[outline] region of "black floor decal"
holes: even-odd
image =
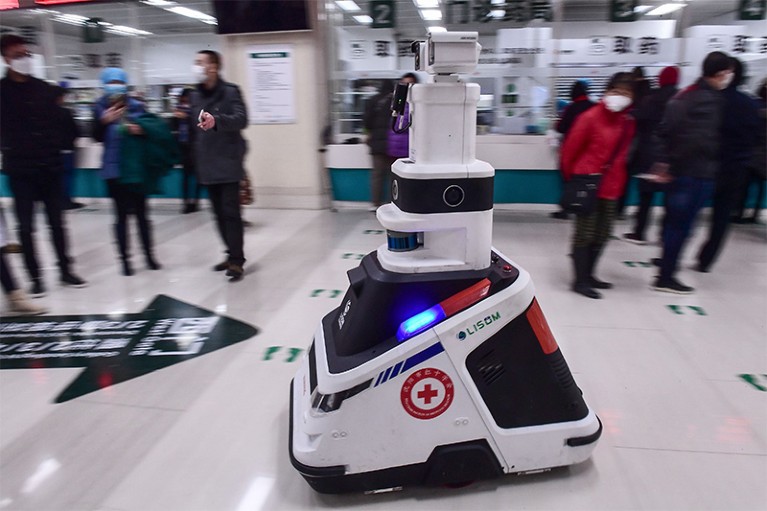
[[[56,398],[55,402],[61,403],[118,383],[126,381],[189,359],[201,356],[248,339],[259,332],[255,327],[164,295],[158,295],[143,312],[135,314],[68,316],[55,316],[4,318],[0,328],[0,369],[14,369],[84,367],[84,371]]]

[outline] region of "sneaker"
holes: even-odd
[[[656,291],[666,292],[678,294],[691,294],[694,292],[694,288],[685,285],[673,278],[663,281],[658,276],[650,288]]]
[[[230,264],[226,272],[226,276],[230,277],[230,282],[235,282],[241,280],[243,277],[244,272],[242,267],[238,265],[234,264]]]
[[[568,220],[570,216],[568,212],[561,210],[563,211],[559,211],[553,212],[550,215],[551,218],[566,220]]]
[[[634,233],[625,233],[621,236],[623,240],[634,244],[641,245],[646,245],[647,242],[636,234]]]
[[[69,272],[61,274],[60,282],[64,285],[73,287],[78,288],[83,288],[87,286],[87,284],[84,280],[73,274]]]
[[[30,288],[29,296],[33,298],[40,298],[44,297],[46,293],[45,288],[43,284],[41,279],[34,279]]]
[[[213,267],[213,271],[221,271],[228,270],[229,268],[229,261],[225,261],[218,264]]]

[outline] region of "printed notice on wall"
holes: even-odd
[[[248,75],[250,90],[248,105],[249,113],[250,124],[288,124],[296,122],[294,90],[293,53],[293,45],[270,46],[254,46],[248,49]]]

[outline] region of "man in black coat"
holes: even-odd
[[[245,177],[243,160],[246,152],[246,143],[240,132],[248,125],[247,111],[238,86],[221,79],[220,74],[222,58],[216,51],[205,50],[198,52],[193,66],[199,83],[191,97],[190,120],[195,126],[191,133],[198,178],[201,184],[207,187],[220,235],[226,247],[227,259],[213,267],[214,271],[225,271],[231,282],[242,280],[244,272],[244,234],[240,206],[240,183]]]
[[[732,58],[734,69],[734,77],[731,84],[722,92],[725,102],[721,135],[721,169],[717,176],[713,202],[713,208],[708,238],[701,247],[697,256],[698,262],[696,270],[704,273],[708,272],[722,249],[729,226],[731,214],[737,203],[743,183],[748,181],[750,172],[749,165],[757,145],[762,123],[758,114],[758,103],[752,98],[738,90],[744,79],[745,72],[744,65],[739,59]]]
[[[673,65],[663,68],[658,78],[660,87],[642,99],[632,113],[636,121],[637,131],[635,138],[635,147],[628,165],[629,174],[633,176],[645,174],[649,172],[656,160],[656,141],[655,133],[662,120],[667,103],[678,93],[679,69]],[[662,185],[645,179],[638,179],[639,203],[633,232],[623,234],[623,239],[636,244],[642,245],[646,244],[645,233],[649,221],[652,202],[656,192],[662,191]]]
[[[709,53],[703,61],[703,75],[693,84],[675,96],[668,104],[658,133],[660,141],[658,158],[653,170],[661,181],[667,183],[663,232],[663,252],[660,261],[660,272],[651,286],[654,290],[679,294],[690,294],[695,290],[674,278],[678,268],[678,262],[699,211],[712,196],[716,177],[720,166],[720,144],[724,99],[720,91],[728,87],[733,78],[733,62],[727,54],[718,51]]]
[[[86,282],[72,272],[62,211],[64,199],[62,192],[63,168],[61,153],[64,145],[61,133],[63,128],[58,120],[60,116],[57,109],[55,88],[31,75],[32,57],[23,39],[16,35],[8,34],[0,37],[0,52],[8,67],[7,75],[0,81],[0,149],[3,155],[3,171],[8,177],[19,227],[19,234],[26,268],[32,281],[30,295],[34,297],[44,296],[45,289],[34,245],[34,207],[37,200],[43,202],[58,262],[61,284],[74,287],[84,287]]]

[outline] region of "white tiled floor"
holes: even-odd
[[[157,295],[164,294],[257,326],[259,334],[246,341],[57,405],[53,399],[82,371],[78,368],[0,370],[0,509],[125,511],[172,510],[393,509],[478,510],[509,509],[571,510],[674,509],[767,510],[767,394],[741,379],[739,374],[753,374],[767,388],[767,232],[763,226],[735,226],[721,259],[709,275],[683,269],[679,279],[698,288],[697,294],[679,297],[649,290],[653,268],[625,264],[657,256],[659,247],[610,242],[598,274],[617,285],[603,300],[591,300],[571,293],[568,248],[571,224],[521,206],[495,214],[494,245],[533,275],[539,301],[586,400],[602,419],[605,431],[591,459],[582,464],[537,475],[507,477],[458,489],[410,489],[392,494],[327,496],[315,493],[291,466],[287,453],[289,383],[299,362],[288,362],[291,348],[306,349],[322,316],[339,304],[330,291],[346,289],[346,271],[359,263],[357,257],[373,250],[386,239],[372,213],[357,211],[248,210],[246,215],[255,225],[246,231],[247,276],[233,285],[209,268],[221,259],[221,247],[207,210],[191,215],[178,215],[176,205],[156,205],[153,212],[158,257],[165,269],[154,273],[143,269],[141,258],[134,257],[138,273],[132,277],[120,276],[111,238],[111,212],[105,203],[67,214],[77,271],[91,283],[85,290],[60,288],[41,216],[38,244],[44,256],[49,295],[41,300],[54,315],[138,313]],[[701,239],[699,231],[688,250],[685,267]],[[701,307],[705,316],[683,306],[679,315],[669,305]],[[267,360],[267,348],[278,346],[281,350]],[[19,259],[13,256],[19,278],[24,276]],[[627,230],[621,221],[614,233]]]

